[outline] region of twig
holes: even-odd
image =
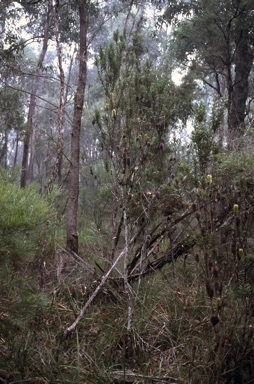
[[[101,289],[118,263],[122,258],[125,254],[127,249],[127,245],[118,256],[108,271],[102,278],[100,283],[94,291],[86,303],[82,308],[78,316],[74,322],[65,330],[63,340],[64,340],[73,332],[80,321],[83,317],[86,311]],[[128,246],[132,244],[136,238],[137,234],[132,237],[132,238],[129,243]]]
[[[125,373],[126,375],[126,376],[134,379],[138,378],[151,380],[154,382],[156,381],[160,383],[166,383],[177,384],[182,382],[180,381],[175,379],[175,378],[167,376],[163,377],[155,376],[151,376],[139,374],[131,371],[125,371],[127,372],[121,371],[116,371],[112,373],[114,374],[116,378],[124,376]]]

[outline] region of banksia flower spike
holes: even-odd
[[[112,107],[114,108],[115,104],[114,95],[114,93],[110,93],[110,99]]]
[[[222,301],[220,297],[218,297],[217,296],[216,301],[215,303],[217,308],[219,311],[222,307]]]
[[[239,259],[243,257],[244,253],[244,252],[243,248],[239,248],[238,252],[239,258]]]
[[[212,175],[210,174],[209,173],[206,177],[207,182],[208,184],[212,184]]]
[[[233,207],[233,211],[235,215],[238,214],[239,208],[238,204],[234,204]]]

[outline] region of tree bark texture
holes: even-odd
[[[248,28],[244,28],[244,20],[247,12],[242,12],[241,19],[240,21],[243,26],[238,32],[236,41],[235,58],[235,73],[232,91],[230,107],[229,114],[229,131],[241,135],[244,130],[244,122],[246,114],[246,104],[248,96],[248,92],[249,78],[250,73],[253,62],[253,54],[250,49],[249,32]]]
[[[87,54],[87,0],[80,0],[79,5],[80,31],[79,58],[79,75],[78,84],[74,99],[74,107],[71,138],[71,159],[69,181],[69,188],[67,210],[67,240],[66,249],[73,252],[78,253],[78,238],[77,227],[78,207],[79,185],[79,172],[80,150],[80,137],[81,123],[84,101],[84,96],[86,84],[86,76],[87,64],[86,60]]]

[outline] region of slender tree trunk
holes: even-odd
[[[48,38],[50,20],[51,14],[52,4],[52,0],[49,0],[47,14],[45,23],[44,28],[44,33],[42,49],[38,61],[35,76],[31,93],[27,120],[23,151],[22,163],[21,180],[20,182],[21,188],[25,188],[27,182],[28,176],[28,166],[30,143],[31,139],[33,130],[33,118],[35,113],[36,103],[36,97],[39,85],[40,79],[41,68],[46,55],[48,44]]]
[[[79,62],[79,75],[78,84],[74,99],[74,107],[71,138],[71,160],[69,182],[69,189],[67,209],[67,240],[66,249],[73,252],[78,253],[78,242],[77,225],[78,207],[79,185],[79,172],[80,150],[80,135],[81,123],[84,101],[84,97],[86,82],[86,76],[87,64],[86,60],[87,56],[87,0],[79,0],[79,7],[80,31]]]
[[[32,129],[30,139],[29,150],[30,148],[29,162],[27,176],[27,180],[28,178],[31,182],[33,181],[34,169],[34,161],[35,143],[35,130],[33,126]]]
[[[5,168],[7,168],[7,160],[8,144],[8,130],[6,129],[4,133],[4,140],[3,145],[0,152],[0,164]]]
[[[15,168],[17,163],[18,154],[19,142],[19,133],[17,130],[16,134],[15,145],[15,151],[13,163],[13,168]]]
[[[239,31],[238,40],[236,41],[235,62],[235,77],[234,79],[232,96],[229,114],[229,131],[237,135],[238,136],[242,134],[244,130],[244,122],[246,114],[246,102],[248,97],[248,93],[249,77],[251,69],[253,62],[253,54],[250,50],[249,43],[249,29],[242,29]]]
[[[47,187],[49,191],[50,190],[58,174],[60,164],[60,160],[62,156],[63,146],[63,127],[64,105],[64,87],[65,77],[63,68],[62,63],[62,52],[60,40],[60,29],[59,6],[59,0],[55,0],[55,7],[56,29],[56,40],[57,50],[58,64],[60,79],[60,92],[59,99],[58,120],[57,124],[58,128],[58,134],[57,151],[56,158],[53,170]]]
[[[68,73],[66,86],[65,90],[64,101],[63,103],[64,107],[64,112],[67,103],[69,92],[70,87],[71,75],[73,64],[73,62],[75,53],[74,51],[71,57]],[[59,185],[61,184],[62,180],[62,174],[63,156],[63,150],[62,150],[59,157],[58,176],[58,181]],[[63,114],[63,123],[62,121],[63,127],[63,136],[64,134],[65,118],[65,114]]]

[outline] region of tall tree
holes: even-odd
[[[71,159],[69,181],[69,187],[67,211],[67,241],[66,248],[70,251],[78,252],[77,218],[78,214],[79,181],[80,142],[80,137],[81,123],[84,101],[84,96],[86,84],[87,60],[87,19],[88,7],[87,0],[80,0],[78,4],[79,16],[79,72],[78,83],[74,99],[74,106],[71,139]]]
[[[63,147],[63,128],[64,106],[65,108],[64,99],[65,77],[63,68],[62,59],[62,49],[60,41],[60,28],[59,5],[59,1],[56,1],[54,6],[55,10],[56,28],[56,39],[57,53],[60,83],[59,105],[58,112],[58,123],[57,121],[58,131],[57,154],[52,174],[50,179],[48,183],[48,189],[51,188],[56,178],[60,171],[60,169]]]
[[[174,35],[177,61],[187,66],[193,76],[195,76],[211,87],[221,96],[227,98],[228,126],[229,132],[236,134],[242,134],[244,127],[244,122],[246,114],[246,104],[248,96],[249,77],[253,61],[253,49],[254,31],[253,24],[254,18],[253,14],[254,6],[253,2],[249,0],[241,0],[207,1],[201,0],[191,2],[182,1],[175,5],[169,4],[164,17],[171,22],[174,20],[176,24]]]
[[[246,114],[246,103],[249,93],[249,77],[253,62],[253,52],[254,30],[253,25],[254,17],[249,16],[254,9],[254,4],[247,1],[239,0],[234,2],[236,25],[234,37],[235,47],[234,59],[235,73],[231,101],[231,108],[229,112],[229,128],[234,131],[238,126],[241,132],[244,127],[244,122]]]

